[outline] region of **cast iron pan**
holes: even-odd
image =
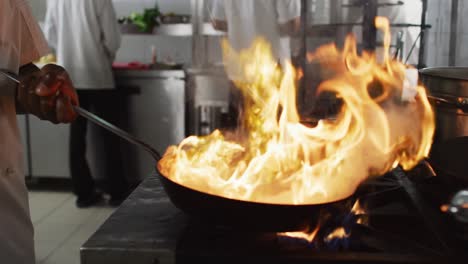
[[[310,227],[315,228],[321,214],[327,212],[331,212],[342,209],[344,206],[349,207],[350,203],[343,203],[344,200],[330,203],[305,205],[286,205],[261,203],[231,199],[202,192],[181,185],[169,179],[159,172],[156,168],[160,177],[161,182],[172,203],[181,210],[190,216],[191,220],[204,224],[216,225],[223,228],[237,229],[241,231],[291,231],[304,230]],[[154,157],[156,163],[161,159],[161,155],[149,145],[143,142],[126,132],[89,112],[79,107],[75,107],[76,112],[94,123],[114,133],[132,143],[142,147]]]

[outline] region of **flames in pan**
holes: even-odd
[[[347,39],[342,51],[332,44],[323,46],[313,54],[309,54],[309,60],[320,64],[329,76],[318,86],[318,92],[328,91],[336,94],[344,103],[335,120],[320,120],[315,128],[301,124],[296,104],[296,82],[301,73],[288,62],[281,70],[271,54],[269,44],[259,38],[251,48],[237,53],[226,42],[223,43],[226,70],[237,77],[235,83],[244,96],[242,125],[234,132],[222,132],[218,130],[207,136],[200,137],[192,136],[185,139],[177,146],[170,146],[157,166],[165,176],[178,183],[197,190],[229,198],[275,204],[314,204],[334,201],[349,197],[361,182],[369,177],[383,174],[399,164],[405,169],[410,169],[429,153],[434,131],[434,117],[423,86],[407,87],[414,90],[416,97],[411,101],[403,101],[401,97],[403,88],[408,85],[405,75],[406,66],[398,61],[391,60],[389,53],[390,38],[388,20],[377,17],[375,25],[385,33],[385,56],[379,61],[374,54],[367,53],[357,54],[356,41],[351,35]]]

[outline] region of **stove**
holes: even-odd
[[[361,223],[353,222],[349,212],[345,212],[339,216],[329,216],[320,227],[314,240],[310,242],[304,239],[285,236],[275,233],[246,233],[193,223],[189,224],[180,237],[177,246],[178,263],[187,263],[197,260],[216,263],[237,263],[241,262],[272,263],[330,263],[432,263],[451,262],[464,256],[468,243],[456,235],[461,231],[455,228],[456,224],[450,217],[440,212],[440,204],[448,200],[440,193],[441,200],[427,202],[426,195],[431,194],[430,188],[441,190],[436,178],[427,180],[424,184],[414,184],[402,170],[397,169],[385,176],[365,182],[349,200],[354,201],[359,200],[366,213],[358,217],[365,220]],[[338,227],[343,227],[348,235],[327,241],[327,235]]]
[[[398,168],[383,176],[371,179],[362,184],[355,194],[342,203],[352,203],[359,202],[364,211],[359,213],[347,211],[330,213],[324,212],[320,225],[312,241],[273,232],[245,232],[215,226],[193,221],[172,205],[161,186],[157,175],[148,176],[129,198],[101,227],[81,248],[82,263],[90,264],[107,262],[126,263],[217,263],[410,263],[453,263],[459,261],[464,263],[468,262],[468,244],[466,224],[459,223],[451,215],[441,212],[440,207],[449,201],[451,196],[457,191],[456,186],[449,186],[442,184],[438,177],[432,177],[422,165],[409,172],[405,172]],[[343,230],[342,236],[331,237],[330,234],[337,229]],[[316,226],[311,226],[310,231],[315,230]]]

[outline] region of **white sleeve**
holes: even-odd
[[[11,4],[11,1],[6,1],[0,0],[0,69],[11,71],[17,73],[19,66],[21,57],[21,37],[22,35],[20,26],[21,24],[21,17],[17,8]]]
[[[54,49],[56,49],[58,40],[57,34],[57,30],[56,26],[57,22],[57,13],[56,4],[51,1],[53,0],[48,0],[47,3],[47,9],[44,24],[44,34],[50,47]]]
[[[112,59],[113,60],[121,44],[121,35],[119,25],[118,25],[116,13],[113,5],[112,0],[103,0],[103,4],[101,10],[99,14],[99,21],[101,25],[101,30],[103,38],[102,40],[105,47]]]
[[[211,18],[212,19],[221,20],[225,21],[226,20],[225,9],[224,0],[214,0],[213,3]]]
[[[278,15],[278,22],[279,24],[283,24],[295,18],[300,17],[301,13],[301,0],[276,0],[276,7]]]

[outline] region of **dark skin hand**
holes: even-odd
[[[35,115],[42,120],[48,120],[55,124],[62,123],[69,123],[75,120],[77,115],[73,108],[74,105],[79,105],[78,97],[70,79],[67,73],[63,67],[53,64],[46,65],[40,69],[33,64],[29,64],[20,68],[19,77],[20,83],[18,86],[16,100],[18,109],[26,113],[30,113]]]

